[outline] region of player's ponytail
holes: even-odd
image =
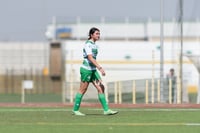
[[[100,31],[98,28],[94,27],[92,27],[89,31],[89,36],[88,40],[90,40],[93,33],[94,35],[95,31]]]

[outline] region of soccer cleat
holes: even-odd
[[[118,113],[118,111],[114,111],[109,109],[110,110],[104,111],[104,115],[114,115]]]
[[[84,114],[79,111],[73,111],[73,114],[79,116],[85,116],[85,114]]]

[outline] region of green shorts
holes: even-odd
[[[90,82],[98,80],[101,80],[101,78],[97,70],[89,70],[82,68],[80,68],[81,80],[83,82]]]

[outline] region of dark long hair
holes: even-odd
[[[89,36],[88,40],[91,39],[91,35],[95,33],[95,31],[100,31],[98,28],[94,27],[92,27],[89,31]]]

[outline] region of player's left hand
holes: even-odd
[[[102,76],[105,76],[106,74],[103,68],[100,68],[99,71],[101,72]]]

